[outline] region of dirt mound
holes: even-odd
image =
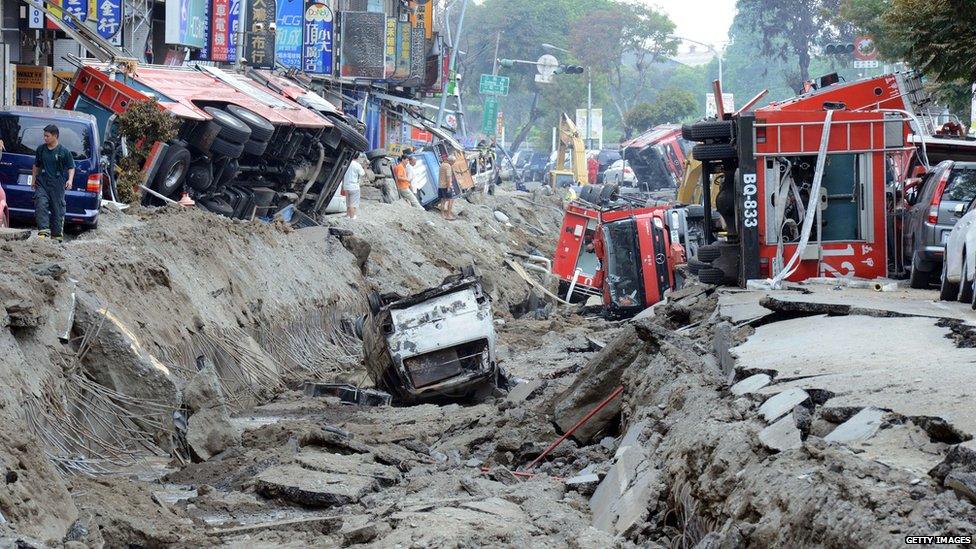
[[[390,205],[379,202],[364,202],[356,220],[338,216],[327,217],[324,222],[330,226],[351,231],[358,241],[368,243],[369,253],[363,271],[366,279],[382,293],[396,293],[408,295],[438,284],[448,275],[465,266],[474,265],[481,271],[486,289],[492,298],[496,315],[508,313],[511,307],[525,300],[529,293],[528,284],[504,264],[508,252],[552,257],[563,214],[558,197],[515,193],[499,190],[497,196],[475,194],[468,200],[457,200],[454,207],[459,219],[452,221],[443,220],[437,212],[411,208],[403,199]],[[496,218],[496,211],[505,214]]]

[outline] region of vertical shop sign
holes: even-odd
[[[306,7],[306,0],[279,0],[277,8],[277,23],[275,37],[275,54],[277,62],[289,68],[302,68],[303,44],[303,13]]]
[[[326,4],[313,0],[308,0],[306,4],[304,29],[304,48],[303,59],[305,72],[320,74],[332,74],[333,70],[333,12]]]
[[[275,57],[275,36],[272,30],[272,25],[275,21],[276,13],[276,0],[251,0],[249,14],[249,21],[245,43],[245,53],[244,57],[252,67],[257,68],[269,69],[274,67]]]

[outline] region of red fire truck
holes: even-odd
[[[913,73],[899,73],[840,84],[835,74],[824,77],[804,95],[747,112],[725,113],[721,118],[683,127],[685,137],[698,142],[691,154],[703,163],[702,181],[709,181],[713,172],[726,176],[714,202],[723,222],[717,241],[697,250],[698,276],[705,282],[746,284],[747,280],[764,279],[798,281],[815,276],[880,278],[890,274],[889,214],[901,200],[892,165],[904,165],[905,155],[920,154],[910,138],[926,133],[919,116],[932,104],[923,90],[920,77]],[[704,184],[706,219],[712,218],[708,186]]]
[[[681,126],[670,124],[657,126],[631,140],[621,144],[621,156],[635,172],[639,190],[645,192],[678,186],[682,179],[688,154],[694,142],[682,138]]]
[[[616,200],[610,203],[596,201],[592,195],[601,195],[601,186],[593,185],[579,199],[567,205],[552,265],[552,273],[559,278],[559,294],[571,302],[582,302],[592,296],[600,296],[608,315],[617,317],[630,316],[662,300],[667,289],[676,287],[680,280],[676,279],[674,267],[685,262],[685,249],[695,250],[700,232],[689,224],[688,209],[667,203],[644,206],[637,206]]]

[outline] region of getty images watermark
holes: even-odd
[[[961,545],[972,544],[973,536],[969,535],[963,536],[915,536],[909,535],[905,537],[905,543],[911,545],[934,545],[947,544]]]

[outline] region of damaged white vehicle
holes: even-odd
[[[496,363],[495,350],[496,339],[490,299],[481,286],[480,279],[471,269],[465,269],[462,274],[449,277],[439,286],[405,298],[395,294],[369,295],[371,315],[365,319],[361,330],[368,373],[376,386],[392,394],[401,403],[486,396],[502,385],[503,378]]]

